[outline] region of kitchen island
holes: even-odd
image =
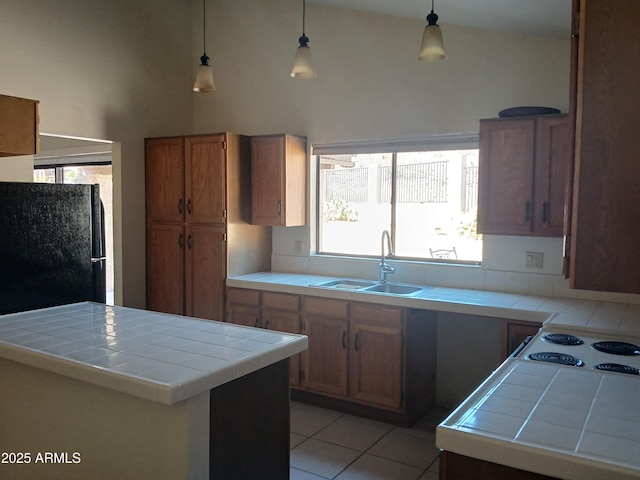
[[[289,478],[289,409],[288,358],[307,348],[307,337],[133,309],[85,302],[0,317],[0,447],[0,478],[24,479],[43,478],[95,478],[211,479],[258,478]]]

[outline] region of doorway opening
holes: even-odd
[[[107,304],[113,305],[115,301],[114,294],[115,289],[114,272],[114,238],[113,229],[114,221],[112,149],[112,142],[96,140],[41,134],[41,144],[40,153],[34,157],[34,182],[47,183],[80,184],[99,184],[100,194],[104,209],[106,256],[106,294]]]

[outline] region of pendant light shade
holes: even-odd
[[[423,31],[421,48],[418,57],[419,61],[433,62],[442,60],[446,58],[446,54],[444,48],[442,34],[440,27],[437,25],[438,15],[435,14],[433,8],[434,4],[434,0],[432,0],[432,6],[431,13],[426,17],[427,23]]]
[[[203,0],[203,54],[200,58],[201,63],[198,68],[195,83],[193,87],[194,92],[204,93],[216,91],[213,78],[213,72],[212,68],[209,64],[209,58],[206,53],[206,12],[205,8],[206,4],[206,0]]]
[[[296,51],[293,68],[290,74],[291,77],[301,79],[312,79],[318,77],[312,65],[310,46],[308,46],[309,39],[305,33],[305,19],[306,1],[303,0],[303,10],[302,35],[299,39],[299,45]]]

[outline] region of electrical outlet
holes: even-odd
[[[536,269],[543,269],[543,252],[525,252],[525,268]]]

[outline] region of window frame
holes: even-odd
[[[315,255],[327,257],[338,257],[372,259],[379,255],[354,254],[320,251],[320,237],[322,210],[322,204],[320,200],[321,164],[320,157],[325,155],[364,154],[388,154],[392,156],[391,200],[390,231],[392,242],[396,245],[396,212],[398,153],[455,150],[479,150],[479,132],[464,132],[451,134],[433,135],[427,137],[406,139],[363,141],[326,143],[312,145],[312,154],[315,158],[315,205]],[[482,260],[470,260],[448,259],[402,256],[396,254],[393,260],[409,261],[419,263],[449,264],[478,266],[482,264]]]

